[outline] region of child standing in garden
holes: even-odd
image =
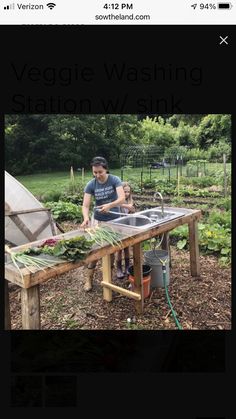
[[[121,212],[126,214],[135,212],[135,208],[132,196],[131,189],[131,188],[128,182],[122,182],[123,190],[124,188],[125,198],[125,203],[121,204],[120,206],[120,210]],[[121,249],[117,254],[117,277],[118,279],[122,279],[125,275],[128,275],[128,271],[130,260],[130,254],[129,247],[128,247],[124,249],[125,268],[125,272],[123,272],[122,267],[122,251]]]

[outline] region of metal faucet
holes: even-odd
[[[164,202],[162,194],[159,192],[155,192],[153,198],[153,202],[155,202],[158,194],[161,200],[161,204],[162,218],[164,218]]]

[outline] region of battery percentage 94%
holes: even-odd
[[[199,6],[200,10],[206,10],[204,9],[209,10],[215,10],[216,8],[216,4],[210,3],[200,3]]]
[[[213,3],[202,3],[198,4],[194,4],[190,6],[195,10],[198,6],[200,10],[214,10],[218,7],[215,6],[217,5]]]

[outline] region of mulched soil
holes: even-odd
[[[84,267],[80,268],[55,278],[41,285],[40,289],[41,315],[41,326],[42,330],[51,329],[108,329],[112,330],[137,329],[157,330],[170,329],[177,329],[176,325],[166,298],[165,290],[161,288],[154,288],[144,304],[144,310],[142,315],[137,314],[135,308],[135,301],[113,292],[113,302],[106,302],[103,298],[103,290],[100,284],[102,277],[101,263],[99,260],[96,271],[93,290],[89,292],[83,291],[84,277]],[[171,245],[172,266],[170,272],[169,296],[179,321],[184,329],[208,330],[231,329],[231,269],[220,267],[215,256],[200,256],[201,277],[195,278],[190,275],[189,252],[177,250]],[[22,329],[21,323],[20,288],[10,283],[10,302],[12,329],[18,330]],[[113,283],[128,289],[129,283],[127,279],[117,281],[114,270]],[[126,322],[129,317],[132,323]]]

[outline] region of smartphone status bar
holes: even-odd
[[[227,2],[192,2],[188,0],[167,0],[163,1],[151,0],[131,0],[126,2],[118,0],[114,2],[108,2],[104,0],[90,0],[86,2],[78,2],[78,0],[55,0],[55,2],[39,1],[30,2],[26,1],[20,2],[7,2],[7,0],[2,0],[0,8],[0,25],[9,24],[63,24],[122,25],[126,24],[143,25],[205,25],[215,24],[220,25],[235,24],[236,20],[236,12],[235,1]]]

